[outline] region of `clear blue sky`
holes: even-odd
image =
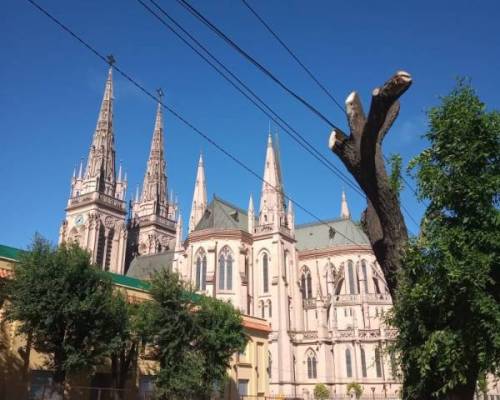
[[[372,89],[381,84],[396,70],[405,69],[413,75],[414,84],[403,97],[400,117],[385,141],[384,153],[400,152],[406,162],[427,145],[421,137],[426,127],[425,110],[439,102],[438,97],[449,92],[458,76],[469,76],[482,99],[492,108],[500,109],[500,36],[498,28],[499,1],[367,1],[363,2],[248,0],[342,103],[351,90],[358,90],[367,109]],[[0,243],[21,247],[27,246],[36,230],[55,242],[64,213],[73,167],[88,154],[108,67],[24,0],[3,0],[0,9],[0,177]],[[268,119],[221,78],[194,53],[150,16],[135,0],[111,1],[68,1],[38,0],[41,4],[105,54],[113,53],[119,65],[151,90],[162,86],[169,104],[260,173],[263,169]],[[178,195],[184,219],[188,218],[198,156],[201,150],[205,155],[209,197],[214,193],[246,208],[250,192],[258,199],[261,186],[259,182],[172,117],[166,114],[166,145],[168,184]],[[320,91],[238,0],[210,1],[193,0],[193,4],[294,89],[308,99],[339,125],[346,128],[345,117]],[[171,0],[159,1],[264,98],[338,166],[343,166],[327,149],[328,127],[273,84]],[[115,135],[118,160],[122,160],[129,177],[129,196],[142,181],[152,133],[156,105],[119,76],[115,75]],[[285,133],[280,133],[282,165],[287,192],[321,218],[338,217],[342,182],[301,149]],[[365,205],[365,200],[347,188],[347,194],[354,217],[358,218]],[[404,191],[403,202],[418,220],[423,209],[408,189]],[[309,222],[312,218],[297,210],[297,222]],[[417,228],[408,220],[411,231]]]

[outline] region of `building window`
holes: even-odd
[[[268,364],[267,371],[269,380],[270,379],[272,378],[272,357],[271,352],[268,352]]]
[[[265,310],[264,301],[261,300],[260,302],[261,314],[261,318],[263,318],[264,320],[265,316]]]
[[[314,352],[310,351],[308,355],[307,356],[307,364],[308,378],[311,379],[316,379],[317,377],[317,365],[316,367],[317,361]]]
[[[348,268],[349,286],[350,294],[357,294],[356,291],[356,286],[354,268],[353,263],[350,259],[348,262]]]
[[[283,274],[285,281],[287,280],[287,276],[288,260],[288,253],[286,250],[284,253],[284,259]]]
[[[244,396],[248,395],[248,386],[249,380],[239,379],[238,382],[238,392],[239,396]]]
[[[262,267],[263,281],[263,291],[264,293],[268,293],[269,289],[269,274],[268,257],[267,253],[264,253],[262,260],[263,268]]]
[[[380,291],[378,280],[379,279],[374,278],[373,279],[375,290],[376,293],[378,294],[382,293]]]
[[[364,280],[364,287],[365,293],[368,293],[368,279],[366,262],[367,261],[363,260],[361,262],[363,278]]]
[[[219,290],[232,290],[233,260],[232,254],[230,249],[226,245],[221,251],[219,258]]]
[[[151,399],[153,398],[155,386],[154,385],[155,376],[153,375],[142,375],[139,379],[139,399]]]
[[[376,374],[378,378],[382,377],[382,365],[381,361],[380,348],[378,347],[376,347],[375,352],[375,358]]]
[[[272,316],[272,304],[271,300],[268,300],[268,318],[271,318]]]
[[[312,281],[311,274],[308,268],[306,267],[305,267],[301,277],[301,291],[303,299],[308,299],[312,298]]]
[[[362,375],[365,379],[367,376],[366,358],[365,352],[363,348],[360,349],[361,361]]]
[[[346,372],[348,378],[352,377],[352,366],[351,353],[350,349],[346,349],[345,353],[346,361]]]
[[[207,256],[202,253],[197,257],[196,262],[196,280],[195,284],[196,290],[206,290],[206,281],[207,261],[206,257]]]

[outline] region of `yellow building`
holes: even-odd
[[[51,380],[51,373],[47,370],[45,356],[32,350],[27,345],[27,338],[16,334],[16,324],[6,322],[3,313],[4,307],[0,304],[0,399],[10,400],[25,399],[41,399]],[[245,332],[249,339],[245,352],[234,356],[228,373],[229,379],[223,398],[227,400],[241,398],[240,394],[251,396],[266,396],[269,392],[268,371],[269,367],[268,348],[268,336],[271,330],[267,321],[257,318],[243,315],[243,324]],[[107,365],[98,368],[95,374],[81,374],[77,377],[68,377],[70,399],[110,399],[112,395],[110,373]],[[137,369],[128,380],[129,385],[125,390],[125,400],[148,400],[153,389],[153,380],[157,370],[157,362],[148,359],[147,355],[141,355]],[[140,302],[149,300],[148,283],[138,279],[121,275],[111,274],[114,286],[125,294],[129,302]],[[20,250],[11,247],[0,245],[0,285],[13,276],[13,266],[19,258]]]

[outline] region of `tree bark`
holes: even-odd
[[[349,136],[337,129],[331,132],[329,143],[330,149],[338,156],[355,179],[367,197],[367,208],[364,213],[363,224],[378,262],[385,276],[389,290],[394,300],[397,287],[397,273],[401,266],[404,249],[408,239],[407,229],[400,208],[398,197],[391,189],[381,147],[382,141],[396,119],[399,112],[399,97],[411,86],[411,76],[403,71],[399,71],[385,83],[382,87],[374,89],[368,117],[365,116],[360,99],[356,92],[352,92],[346,100],[346,109],[350,131]]]

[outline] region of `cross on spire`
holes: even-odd
[[[157,93],[159,102],[161,103],[163,102],[164,94],[163,90],[160,88],[159,87],[156,91]]]
[[[116,60],[112,54],[108,55],[106,57],[107,62],[110,66],[111,68],[116,62]]]

